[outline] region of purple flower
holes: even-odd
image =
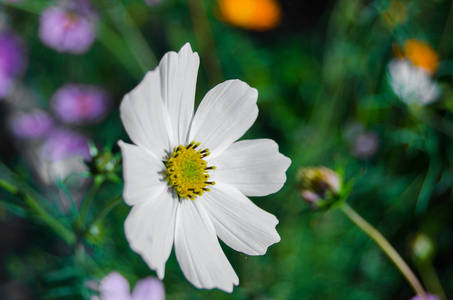
[[[25,46],[21,39],[17,35],[12,32],[8,30],[1,30],[0,33],[0,98],[6,97],[10,92],[16,79],[24,70],[26,66]]]
[[[104,278],[102,280],[100,284],[100,295],[102,300],[161,300],[165,299],[165,290],[162,282],[156,278],[150,277],[140,280],[136,285],[131,295],[128,281],[120,274],[116,272],[111,272]]]
[[[60,2],[60,6],[54,6],[47,9],[42,13],[40,20],[39,35],[43,43],[49,47],[54,49],[59,52],[64,52],[74,54],[83,54],[91,47],[96,37],[96,32],[94,16],[94,12],[89,9],[88,2],[80,0],[74,1]]]
[[[368,133],[363,133],[358,136],[354,142],[353,147],[353,153],[358,157],[362,159],[367,159],[373,156],[377,151],[379,147],[379,139],[378,135],[374,132],[366,132]]]
[[[426,294],[426,300],[441,300],[441,297],[427,293]],[[411,300],[422,300],[422,298],[418,295],[415,296],[410,299]]]
[[[52,99],[52,107],[57,117],[62,121],[68,123],[75,124],[94,123],[101,120],[105,116],[109,106],[109,99],[106,92],[102,89],[94,86],[86,85],[67,84],[59,89],[54,95]]]
[[[38,138],[42,137],[51,129],[53,125],[53,121],[51,117],[45,112],[41,110],[35,110],[29,113],[21,113],[14,116],[10,119],[9,124],[9,128],[11,132],[15,137],[20,138]]]
[[[65,129],[58,128],[51,131],[41,147],[40,154],[42,161],[51,162],[55,162],[59,161],[75,156],[80,156],[87,161],[91,161],[91,156],[89,150],[89,144],[88,139],[84,136],[78,133]]]

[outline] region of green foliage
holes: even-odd
[[[345,182],[355,181],[340,197],[345,199],[386,237],[422,281],[430,293],[441,293],[435,282],[436,275],[447,296],[453,297],[452,249],[453,245],[453,202],[451,190],[453,186],[453,62],[453,4],[446,0],[427,1],[341,0],[313,4],[322,8],[323,13],[312,27],[294,25],[310,15],[310,11],[302,11],[295,19],[291,1],[281,1],[284,18],[280,27],[267,32],[246,31],[224,23],[219,18],[215,1],[164,0],[157,6],[149,7],[139,0],[97,0],[93,3],[97,8],[97,39],[89,51],[82,55],[61,54],[43,45],[37,34],[39,14],[54,1],[23,0],[17,3],[1,2],[0,9],[3,20],[20,35],[28,45],[28,68],[20,84],[32,94],[36,107],[48,110],[51,96],[62,85],[69,82],[100,85],[108,90],[114,103],[108,116],[101,123],[78,127],[93,140],[91,147],[94,158],[86,172],[59,179],[51,187],[43,185],[22,151],[8,149],[10,141],[1,146],[0,187],[0,251],[2,266],[0,270],[0,296],[10,282],[18,282],[39,299],[88,299],[97,293],[89,283],[97,283],[110,271],[118,271],[128,279],[132,287],[141,278],[155,275],[138,254],[131,250],[124,235],[123,223],[130,209],[120,198],[123,188],[118,140],[129,141],[119,118],[118,107],[123,96],[135,87],[146,71],[154,68],[164,53],[177,50],[188,41],[200,55],[196,100],[198,104],[209,89],[227,79],[239,78],[258,90],[259,119],[243,138],[272,138],[279,144],[279,151],[292,159],[285,186],[276,194],[252,200],[265,210],[277,215],[281,242],[270,247],[264,256],[250,257],[221,245],[241,280],[231,295],[217,290],[197,290],[184,278],[173,252],[167,263],[164,283],[168,299],[407,299],[415,294],[382,251],[337,210],[313,213],[297,194],[296,171],[302,167],[323,165],[343,172]],[[433,45],[440,58],[440,68],[433,76],[443,91],[437,102],[419,107],[405,104],[394,94],[388,81],[387,63],[393,58],[392,48],[410,38],[422,39]],[[432,244],[433,253],[423,262],[414,257],[413,242],[422,233]],[[357,149],[359,137],[370,133],[377,138],[374,151],[365,155]],[[81,190],[74,191],[74,179],[88,181]],[[11,228],[11,236],[6,232],[17,219],[26,225]],[[7,104],[1,103],[2,115],[8,114]],[[394,11],[395,1],[401,10]]]

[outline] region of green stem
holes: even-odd
[[[107,25],[100,21],[98,21],[98,29],[99,33],[98,38],[99,42],[104,45],[105,48],[108,49],[135,79],[140,80],[143,75],[137,62],[128,55],[124,54],[129,52],[128,47],[118,34],[108,27]]]
[[[118,195],[118,196],[109,201],[107,205],[103,208],[93,220],[91,223],[91,225],[93,225],[100,221],[102,219],[114,208],[121,203],[122,203],[122,195]]]
[[[68,245],[74,245],[76,241],[75,235],[62,224],[54,217],[45,210],[39,202],[35,200],[32,196],[26,194],[25,189],[20,189],[8,182],[0,178],[0,186],[12,194],[23,199],[36,215],[41,220],[45,223],[58,234],[63,238]]]
[[[108,10],[110,17],[129,49],[135,59],[139,65],[143,73],[155,67],[157,60],[152,50],[147,43],[146,40],[134,23],[132,17],[128,14],[127,10],[123,5],[121,1],[116,1],[116,6]]]
[[[197,0],[188,0],[187,2],[192,20],[194,33],[202,55],[204,59],[203,65],[208,79],[211,86],[217,85],[218,83],[223,81],[223,74],[219,59],[218,57],[214,39],[209,22],[205,7],[203,1]]]
[[[438,48],[438,52],[441,59],[447,56],[452,46],[451,31],[452,26],[453,28],[453,1],[450,5],[450,9],[448,14],[444,28],[440,41]]]
[[[427,108],[411,107],[410,111],[415,118],[427,125],[443,133],[453,139],[453,123],[449,121],[449,120],[445,118],[441,118],[435,113],[431,111]]]
[[[86,216],[89,206],[89,205],[94,197],[95,194],[103,182],[104,181],[102,177],[97,177],[97,175],[94,179],[94,181],[85,197],[81,206],[80,213],[80,224],[82,224],[85,222]]]
[[[415,275],[398,253],[391,245],[383,235],[365,220],[351,207],[344,201],[339,207],[342,212],[355,224],[371,238],[375,241],[378,245],[386,254],[393,262],[400,271],[406,278],[412,287],[416,294],[420,296],[422,299],[426,300],[426,294],[421,284]]]
[[[428,291],[441,297],[441,299],[446,300],[448,299],[442,287],[441,283],[432,263],[431,258],[426,261],[416,262],[423,281]]]

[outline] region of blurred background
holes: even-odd
[[[258,89],[259,118],[242,139],[271,138],[278,142],[280,151],[292,160],[286,185],[276,194],[251,200],[264,209],[278,217],[281,242],[270,247],[264,256],[250,257],[221,245],[241,280],[231,295],[215,290],[197,290],[184,278],[173,252],[166,265],[164,282],[167,299],[410,299],[414,294],[408,283],[382,251],[338,210],[313,211],[299,196],[300,183],[296,176],[298,168],[323,165],[337,171],[354,184],[347,201],[386,237],[423,282],[428,291],[445,299],[453,297],[453,163],[453,3],[448,0],[417,1],[353,0],[296,1],[288,0],[59,0],[0,0],[0,7],[0,187],[0,299],[90,299],[96,292],[100,280],[113,270],[121,273],[133,285],[142,278],[155,275],[138,255],[131,250],[124,236],[123,223],[130,209],[122,200],[121,156],[117,144],[118,139],[129,141],[120,121],[118,109],[122,97],[137,85],[147,71],[153,69],[167,51],[177,51],[188,41],[200,56],[196,103],[214,86],[228,79],[239,79]]]

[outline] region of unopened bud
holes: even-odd
[[[90,152],[93,158],[89,165],[92,175],[105,175],[108,177],[113,174],[114,175],[118,171],[120,159],[119,156],[112,153],[110,147],[106,147],[103,149],[98,149],[94,143],[90,143]]]
[[[301,168],[297,174],[297,178],[300,183],[299,192],[303,200],[310,204],[311,208],[318,209],[325,207],[339,199],[341,187],[341,180],[339,175],[332,170],[325,167],[310,167],[306,168]]]
[[[434,254],[434,246],[432,241],[428,235],[421,233],[419,233],[415,238],[412,244],[412,250],[415,257],[417,259],[424,261],[431,259]]]

